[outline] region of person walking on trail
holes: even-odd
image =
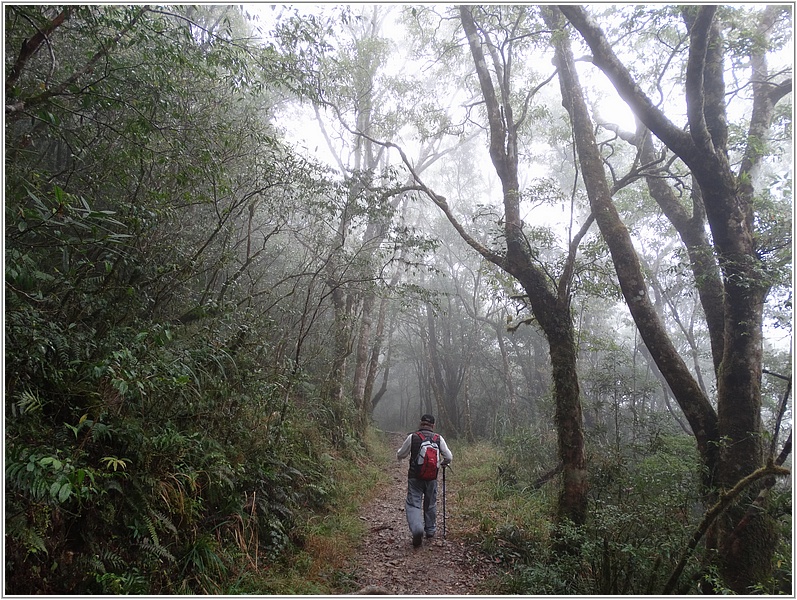
[[[437,476],[440,467],[444,468],[451,463],[453,456],[443,437],[434,432],[435,417],[425,413],[421,418],[418,431],[409,434],[396,455],[399,461],[409,456],[408,481],[406,503],[406,518],[412,537],[413,546],[417,548],[421,545],[424,533],[427,539],[434,537],[436,530]]]

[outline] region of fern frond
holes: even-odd
[[[160,544],[153,543],[145,539],[141,543],[142,549],[151,554],[172,563],[177,563],[176,559],[165,547]]]
[[[6,521],[6,535],[13,539],[15,539],[24,546],[28,554],[34,554],[39,553],[48,554],[48,550],[44,539],[36,529],[29,524],[27,518],[23,515],[18,515],[14,518],[11,518]]]
[[[76,567],[86,573],[103,574],[107,572],[106,568],[100,557],[100,552],[85,552],[79,554],[75,560]]]
[[[106,548],[97,550],[96,554],[96,558],[104,568],[109,568],[107,570],[120,571],[126,568],[126,562],[120,555],[113,551]]]
[[[26,389],[21,392],[18,401],[12,405],[14,414],[16,416],[40,412],[44,404],[37,391]]]
[[[176,535],[180,534],[179,533],[176,527],[167,515],[159,511],[150,508],[149,513],[155,517],[159,523],[166,527],[169,531]]]
[[[148,514],[142,514],[141,518],[155,546],[159,546],[160,544],[159,538],[153,521]]]

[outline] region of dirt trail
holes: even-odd
[[[407,460],[394,461],[390,469],[391,482],[377,493],[375,498],[361,509],[360,518],[367,523],[367,533],[359,548],[353,564],[361,594],[375,595],[379,594],[402,595],[460,595],[489,593],[484,584],[497,575],[496,566],[480,553],[478,549],[457,533],[462,531],[463,518],[458,512],[459,483],[456,477],[456,455],[446,478],[446,540],[443,539],[442,473],[438,481],[438,502],[437,535],[431,540],[425,540],[420,548],[413,548],[405,516],[406,480]],[[405,433],[386,433],[387,441],[394,450],[399,448],[406,437]]]

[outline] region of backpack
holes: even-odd
[[[437,478],[438,472],[439,442],[440,438],[439,434],[433,433],[429,437],[421,431],[416,432],[420,439],[420,443],[416,458],[414,462],[416,478],[423,480],[433,480]]]

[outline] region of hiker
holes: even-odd
[[[453,456],[445,441],[441,435],[434,433],[435,417],[429,414],[425,414],[421,417],[419,430],[409,434],[396,455],[398,460],[410,457],[409,463],[406,505],[406,518],[412,537],[413,546],[417,548],[421,545],[424,533],[427,539],[435,537],[436,527],[437,476],[439,467],[444,467],[451,463]]]

